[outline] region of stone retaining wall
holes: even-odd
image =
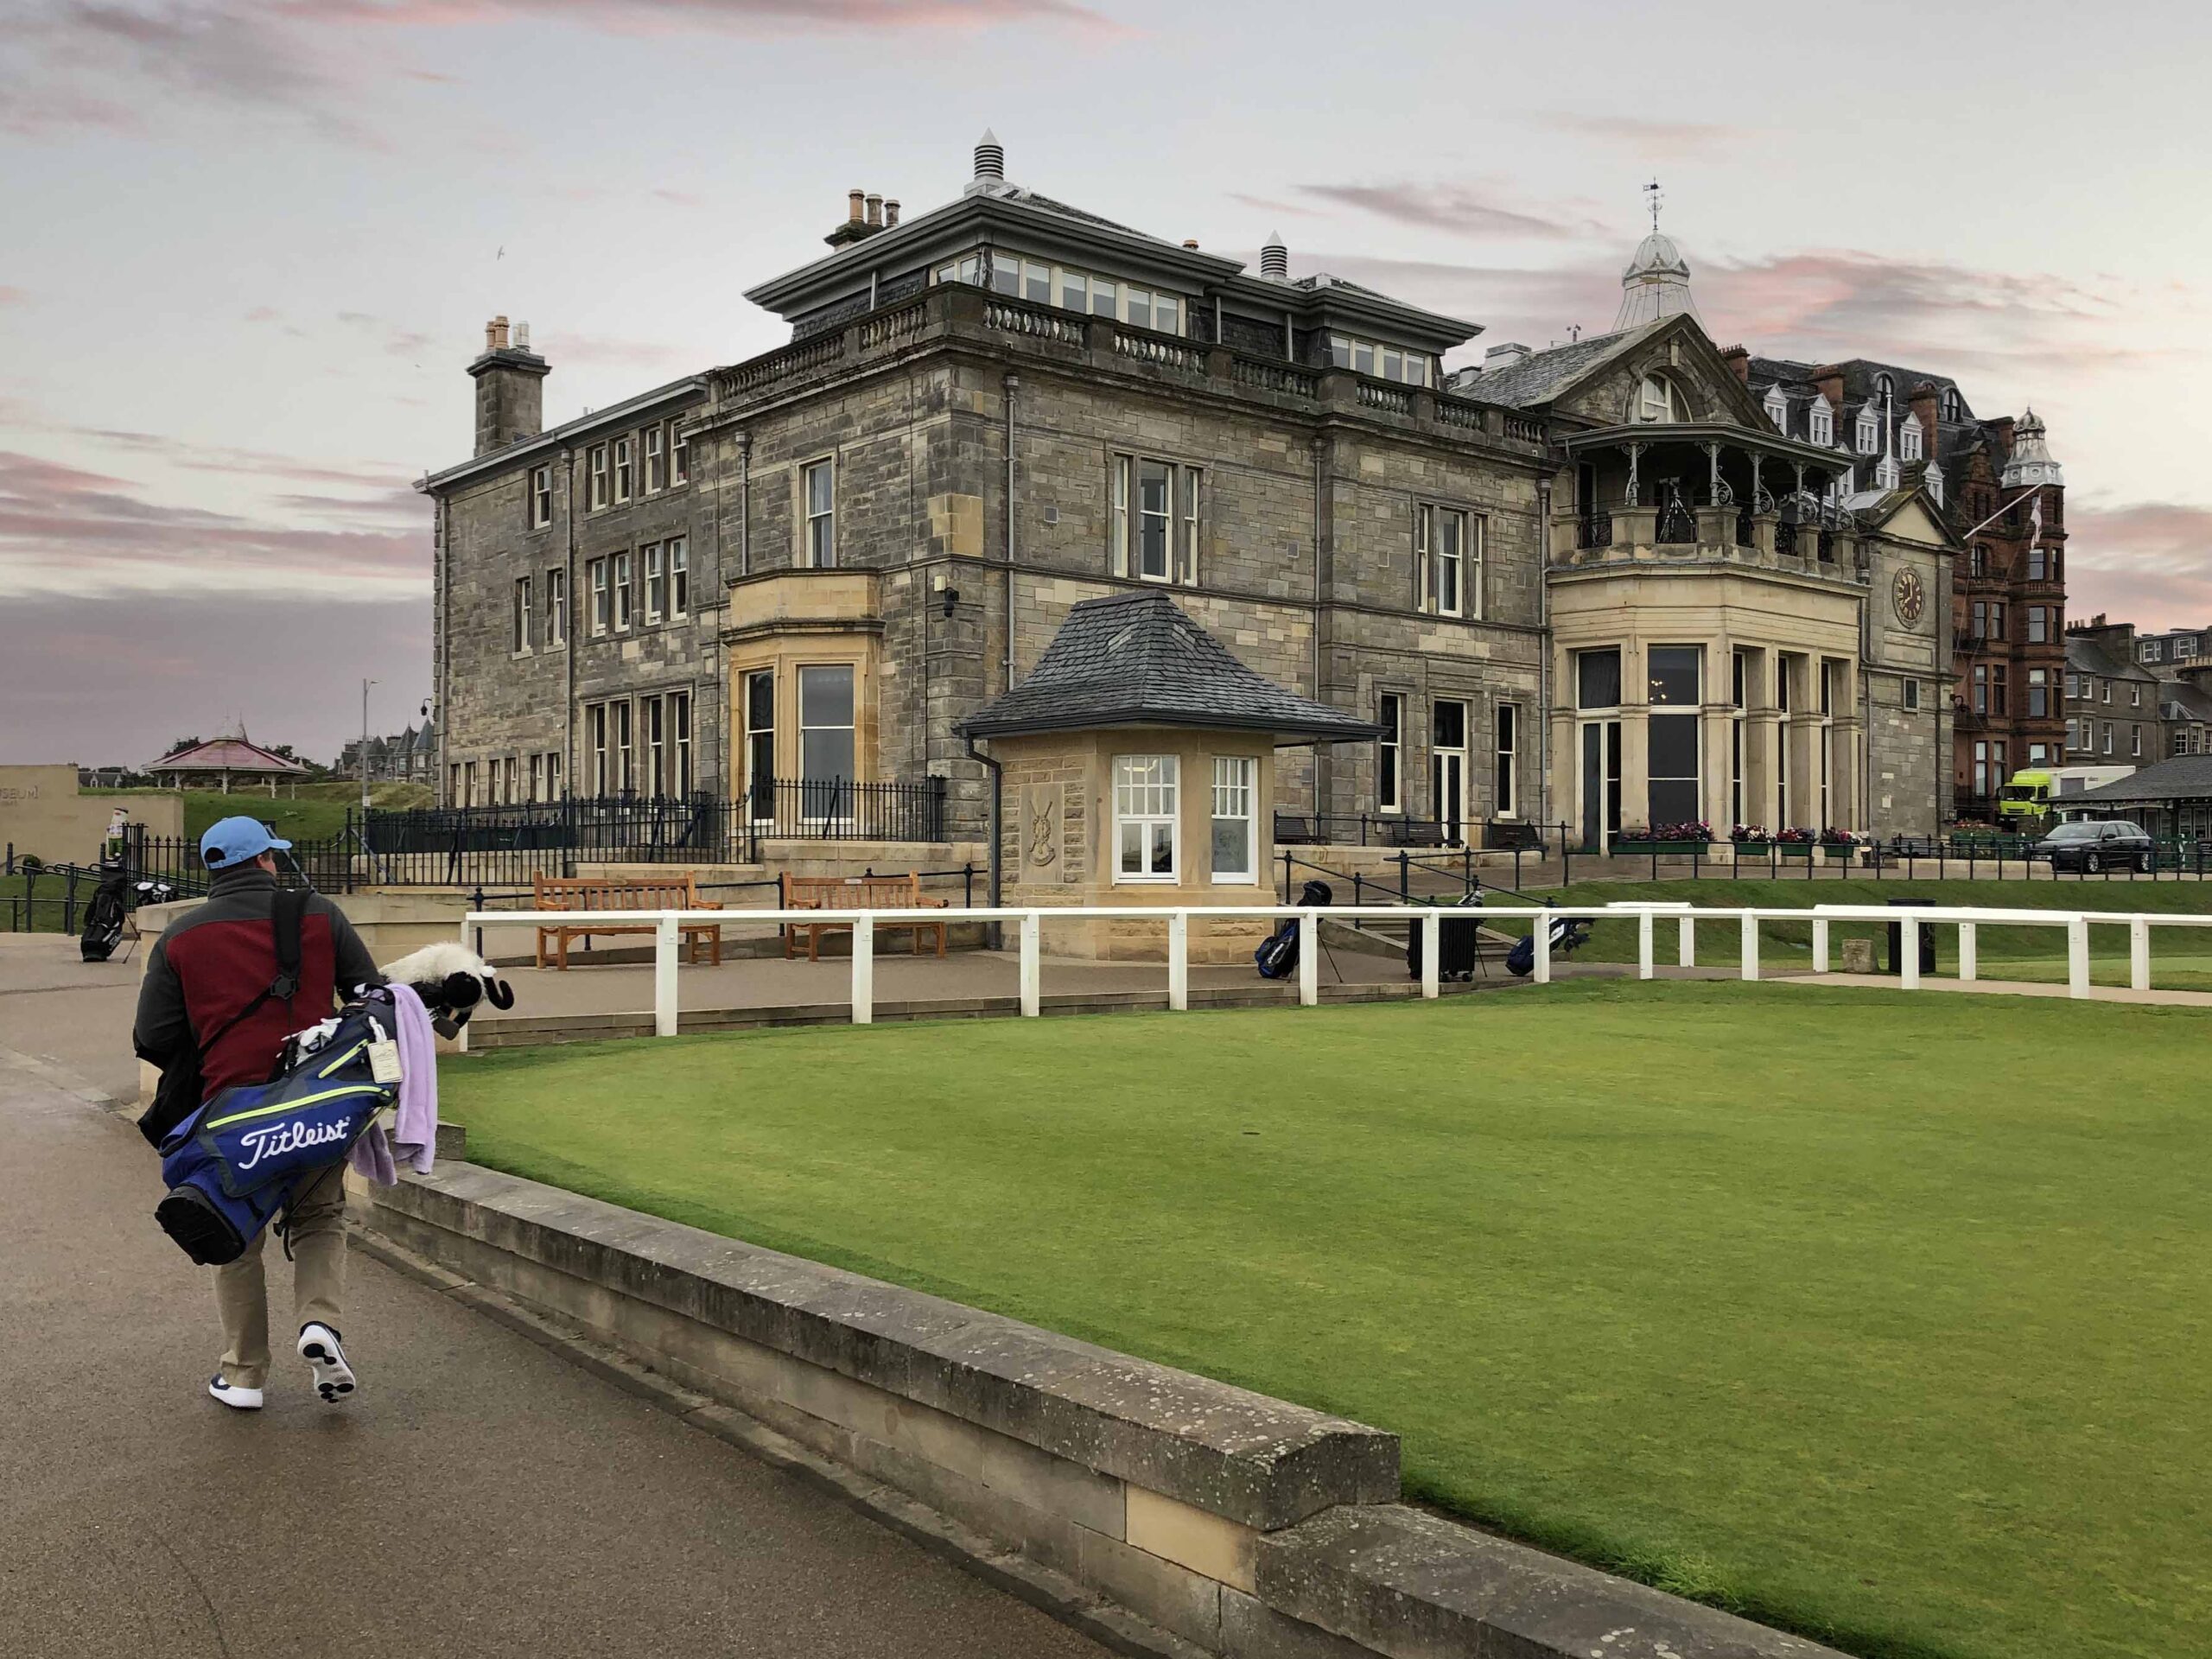
[[[436,1269],[559,1319],[751,1420],[747,1443],[795,1444],[805,1459],[865,1478],[840,1485],[898,1525],[897,1493],[949,1522],[942,1532],[982,1572],[1129,1651],[1235,1659],[1407,1659],[1510,1655],[1518,1659],[1814,1659],[1829,1650],[1401,1506],[1396,1436],[938,1299],[469,1165],[356,1194],[363,1224]]]

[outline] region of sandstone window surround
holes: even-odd
[[[854,810],[849,785],[856,780],[858,724],[855,666],[850,664],[806,664],[797,669],[800,781],[803,819],[810,823],[849,820]]]
[[[595,798],[603,798],[609,794],[612,782],[611,759],[609,744],[610,727],[609,705],[603,702],[587,704],[585,709],[589,793]]]
[[[1179,757],[1172,754],[1116,755],[1113,769],[1114,841],[1114,881],[1116,885],[1174,883],[1179,868]]]
[[[683,620],[688,616],[689,593],[688,543],[684,537],[672,537],[665,543],[668,566],[668,618],[672,620]]]
[[[824,569],[838,568],[836,518],[836,462],[833,455],[802,463],[798,471],[798,506],[804,531],[799,563],[804,568]]]
[[[646,494],[658,493],[667,486],[666,448],[666,428],[659,423],[644,429],[642,436],[645,463],[644,476],[644,490]]]
[[[632,436],[625,435],[613,442],[613,499],[619,504],[632,499],[636,480],[635,443]]]
[[[2032,606],[2028,608],[2028,643],[2046,643],[2048,639],[2047,607],[2040,606]]]
[[[613,598],[613,628],[616,632],[627,632],[632,627],[634,597],[632,583],[631,554],[626,550],[611,555],[608,560],[609,584]]]
[[[1901,706],[1908,711],[1916,711],[1921,707],[1921,684],[1916,679],[1906,678],[1900,682]]]
[[[611,595],[608,582],[608,562],[604,556],[588,561],[587,573],[591,598],[590,632],[594,637],[604,636],[610,631],[612,619]]]
[[[679,486],[688,484],[690,476],[690,443],[689,434],[683,428],[681,416],[668,422],[668,437],[670,479],[671,486]]]
[[[588,479],[588,509],[594,511],[603,510],[609,505],[611,486],[608,446],[601,443],[591,446],[587,452]]]
[[[1433,355],[1418,349],[1332,332],[1329,337],[1331,365],[1391,381],[1424,386],[1434,385]]]
[[[772,668],[747,671],[741,677],[743,735],[742,766],[747,798],[752,802],[753,817],[758,821],[771,821],[774,816],[773,782],[777,769],[775,727],[776,671]]]
[[[552,566],[544,571],[545,613],[543,645],[548,651],[565,646],[568,626],[566,569]]]
[[[1198,582],[1198,553],[1202,539],[1205,488],[1203,469],[1160,458],[1117,453],[1109,457],[1108,519],[1110,568],[1114,575],[1162,584],[1196,587]]]
[[[1217,755],[1213,757],[1211,838],[1212,880],[1218,885],[1257,885],[1257,760],[1249,756]]]
[[[532,467],[530,476],[531,526],[536,529],[547,528],[552,522],[553,508],[552,470],[550,464],[542,464]]]
[[[1423,613],[1479,620],[1483,613],[1484,518],[1468,510],[1417,501],[1414,515],[1414,607]]]
[[[610,707],[613,727],[614,789],[626,796],[634,791],[636,785],[634,721],[633,705],[625,699],[613,702]]]
[[[532,578],[526,575],[515,579],[512,588],[511,655],[516,657],[529,655],[532,650],[531,601]]]
[[[640,550],[644,577],[643,622],[649,626],[661,623],[666,613],[668,582],[664,546],[660,543],[645,544]]]
[[[547,798],[544,793],[544,765],[547,756],[542,752],[535,752],[529,757],[528,770],[529,800],[532,803],[541,802]]]
[[[1382,693],[1378,701],[1378,722],[1383,729],[1378,742],[1376,799],[1377,812],[1395,815],[1402,810],[1402,753],[1405,697],[1402,693]]]
[[[1522,713],[1521,705],[1510,701],[1496,703],[1493,713],[1494,765],[1492,816],[1504,820],[1520,817],[1520,796],[1517,771],[1519,738]]]
[[[2028,671],[2028,717],[2040,719],[2049,715],[2049,672],[2043,668],[2033,668]]]

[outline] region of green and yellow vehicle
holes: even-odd
[[[2065,799],[2122,779],[2135,769],[2129,766],[2083,766],[2019,770],[2000,788],[1997,810],[1999,826],[2024,831],[2037,828],[2055,816],[2063,816]]]

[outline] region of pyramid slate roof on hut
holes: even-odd
[[[963,721],[962,730],[973,737],[1131,726],[1160,726],[1271,732],[1281,744],[1374,740],[1382,731],[1375,723],[1286,690],[1248,668],[1213,636],[1160,593],[1141,591],[1084,601],[1073,607],[1030,677]]]

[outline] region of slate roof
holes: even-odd
[[[1082,602],[1074,607],[1029,677],[968,717],[959,729],[972,736],[1147,725],[1271,732],[1284,742],[1370,741],[1381,735],[1381,727],[1286,690],[1248,668],[1162,593],[1141,590]]]
[[[207,741],[175,752],[150,764],[149,772],[177,771],[249,772],[283,774],[303,772],[307,768],[258,747],[239,735]]]
[[[2123,681],[2152,682],[2158,677],[2135,662],[2132,657],[2112,650],[2095,638],[2069,633],[2065,639],[2068,669]]]
[[[2145,767],[2116,782],[2065,799],[2069,809],[2079,805],[2119,805],[2144,803],[2212,799],[2212,755],[2179,756]]]
[[[1487,368],[1465,385],[1459,395],[1505,407],[1524,408],[1550,400],[1586,372],[1672,319],[1662,319],[1639,327],[1585,339],[1530,355],[1518,363],[1493,369]]]

